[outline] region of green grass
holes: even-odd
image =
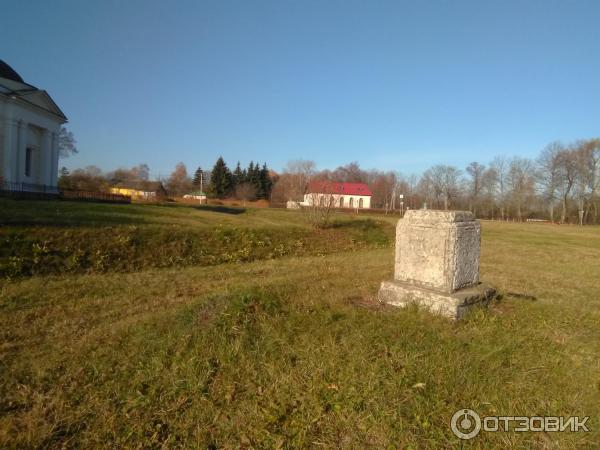
[[[298,448],[499,448],[598,448],[600,423],[600,229],[483,222],[482,278],[500,288],[502,300],[458,323],[412,309],[382,308],[375,300],[379,282],[392,276],[393,247],[370,246],[331,254],[281,257],[209,266],[183,266],[118,273],[36,276],[3,284],[0,295],[0,447]],[[590,415],[590,433],[482,433],[472,441],[462,443],[450,433],[449,420],[457,409],[469,407],[484,415]],[[332,229],[337,233],[365,235],[377,243],[380,227],[346,217]],[[289,220],[293,229],[302,217],[283,211],[250,211],[248,221]],[[202,211],[208,221],[240,218],[219,215]],[[180,211],[189,221],[196,213]]]
[[[304,215],[296,211],[265,209],[249,209],[207,206],[199,207],[181,206],[119,205],[64,202],[29,202],[0,199],[0,254],[0,278],[12,279],[34,275],[118,272],[134,271],[155,267],[214,265],[229,262],[244,262],[288,256],[316,255],[388,246],[393,235],[393,228],[388,221],[362,216],[358,220],[352,215],[337,214],[328,228],[317,230],[310,226]]]

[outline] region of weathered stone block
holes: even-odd
[[[398,223],[396,230],[395,281],[383,282],[379,294],[380,301],[399,306],[405,306],[411,303],[418,303],[438,313],[455,318],[460,318],[468,307],[474,304],[488,301],[494,294],[493,289],[479,284],[480,239],[481,233],[480,225],[470,212],[425,210],[410,210]]]
[[[486,305],[490,300],[494,298],[495,290],[489,286],[482,283],[474,286],[456,291],[450,294],[442,292],[418,287],[393,280],[382,282],[379,292],[379,301],[399,307],[404,307],[414,304],[426,308],[435,314],[439,314],[454,319],[459,319],[463,317],[470,308],[476,305]]]
[[[461,288],[476,285],[479,279],[480,224],[474,220],[472,213],[457,211],[411,210],[398,222],[396,235],[395,279],[406,283],[451,293]]]

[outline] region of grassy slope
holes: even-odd
[[[592,433],[514,434],[482,434],[464,448],[593,448],[599,440],[600,398],[600,229],[484,223],[481,276],[501,288],[505,298],[488,311],[478,313],[456,324],[421,312],[380,308],[375,301],[378,283],[392,274],[391,248],[322,256],[312,256],[203,267],[151,270],[135,273],[33,278],[3,285],[0,308],[0,446],[121,445],[165,446],[270,447],[279,446],[457,448],[460,444],[448,428],[450,417],[457,408],[470,407],[485,415],[590,415]],[[521,295],[536,296],[535,302]]]
[[[297,211],[231,208],[219,206],[197,207],[177,205],[164,206],[95,204],[66,202],[33,202],[0,200],[0,252],[0,278],[12,279],[35,275],[118,272],[136,271],[153,267],[212,265],[227,262],[244,262],[287,255],[302,256],[387,246],[394,233],[389,221],[362,217],[357,221],[350,215],[337,215],[333,227],[323,230],[314,230],[304,216]]]
[[[178,204],[154,205],[133,204],[129,205],[54,201],[18,201],[0,198],[0,223],[17,226],[45,225],[79,227],[99,226],[164,224],[173,225],[201,226],[228,225],[242,225],[246,227],[276,226],[280,227],[295,226],[308,226],[297,219],[295,212],[281,209],[248,209],[236,208],[205,206],[196,207]],[[226,212],[215,213],[215,208]]]

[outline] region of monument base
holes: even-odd
[[[479,305],[486,305],[495,295],[495,290],[486,284],[482,283],[472,287],[461,289],[450,294],[427,289],[393,280],[382,282],[378,295],[379,302],[385,303],[400,307],[404,307],[414,304],[424,307],[434,313],[439,314],[454,319],[459,319],[463,317],[470,308]]]

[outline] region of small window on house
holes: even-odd
[[[361,199],[363,198],[359,199],[359,208],[363,208],[363,199]]]
[[[344,201],[343,197],[340,197],[339,200],[339,207],[342,208],[344,207]]]
[[[349,200],[349,207],[352,208],[353,208],[353,205],[354,201],[352,197]]]
[[[323,195],[320,196],[319,206],[323,207],[325,204],[325,199]]]
[[[26,148],[25,163],[25,175],[28,177],[32,176],[31,175],[32,161],[32,157],[33,149],[31,148]]]

